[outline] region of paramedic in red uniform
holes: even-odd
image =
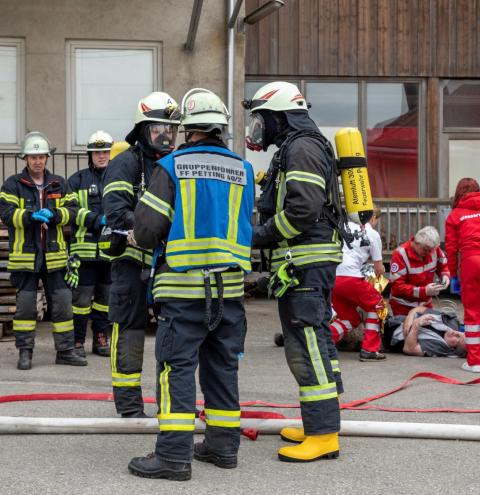
[[[352,242],[352,249],[344,245],[342,263],[336,268],[336,279],[332,294],[332,305],[338,317],[330,324],[330,330],[335,344],[362,322],[356,307],[362,308],[366,312],[365,327],[365,332],[360,353],[360,361],[380,361],[385,359],[385,355],[379,351],[381,344],[381,323],[378,312],[384,309],[385,305],[381,295],[364,277],[361,270],[370,258],[373,260],[375,273],[377,277],[386,272],[382,260],[382,242],[379,234],[374,228],[381,213],[377,208],[370,222],[366,224],[365,228],[368,244],[358,239]],[[349,227],[352,232],[359,231],[361,226],[349,221]]]
[[[478,300],[478,295],[480,291],[480,187],[476,180],[469,178],[459,180],[454,198],[451,212],[446,221],[446,234],[445,243],[449,269],[453,278],[461,278],[461,299],[464,306],[465,341],[467,352],[467,361],[461,366],[464,370],[480,374],[480,306]]]
[[[407,315],[413,307],[423,306],[432,307],[432,296],[436,296],[450,285],[450,273],[448,269],[446,257],[440,247],[440,239],[438,231],[433,226],[426,226],[418,231],[413,238],[399,246],[392,254],[390,269],[391,274],[390,278],[391,288],[390,304],[394,316]],[[436,274],[441,281],[435,280]]]

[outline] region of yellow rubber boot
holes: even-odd
[[[288,442],[299,443],[303,442],[305,439],[304,428],[285,427],[280,431],[280,435],[283,440]]]
[[[339,457],[339,450],[338,433],[332,433],[320,435],[306,436],[304,441],[299,445],[284,447],[278,450],[278,456],[281,461],[290,462],[309,462],[324,458],[327,459],[333,459]]]

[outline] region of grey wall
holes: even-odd
[[[26,54],[25,61],[25,83],[26,130],[41,130],[47,134],[59,152],[67,151],[66,72],[66,40],[157,41],[163,42],[163,66],[161,70],[163,80],[158,89],[168,91],[178,102],[187,90],[193,87],[205,87],[217,93],[226,101],[227,95],[227,61],[226,2],[222,0],[204,0],[194,53],[183,51],[183,46],[186,41],[194,0],[0,0],[0,37],[24,38]],[[239,102],[243,97],[244,75],[244,35],[236,35],[235,114],[235,149],[243,152],[243,114]]]

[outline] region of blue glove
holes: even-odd
[[[103,215],[102,216],[99,223],[100,226],[105,226],[106,224],[106,217],[107,216]]]
[[[450,282],[450,289],[452,294],[460,294],[461,292],[461,287],[459,279],[456,277],[451,277]]]
[[[40,213],[40,211],[39,211],[32,213],[32,219],[36,221],[38,221],[42,223],[49,223],[50,219]]]
[[[51,219],[54,217],[54,213],[49,209],[47,208],[43,208],[37,212],[39,213],[39,214],[49,219]]]

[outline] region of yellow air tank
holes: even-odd
[[[364,225],[369,221],[373,214],[373,203],[370,186],[366,160],[361,133],[357,128],[344,128],[336,133],[335,138],[337,153],[339,160],[338,166],[340,171],[345,201],[345,208],[350,220],[356,223]]]
[[[115,157],[124,151],[128,149],[130,145],[127,142],[123,141],[117,141],[119,142],[114,142],[110,151],[110,160],[114,159]]]

